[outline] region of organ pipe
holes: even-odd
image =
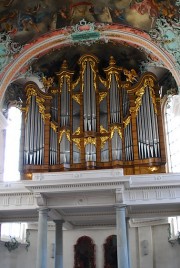
[[[40,111],[39,105],[43,105],[38,101],[36,96],[29,96],[28,112],[25,124],[25,137],[24,158],[24,163],[27,165],[41,165],[43,164],[44,144],[44,121],[42,115]]]
[[[96,131],[96,100],[94,84],[94,74],[91,65],[89,61],[88,60],[85,64],[84,77],[83,76],[84,90],[83,94],[84,106],[84,130],[87,131]]]
[[[79,59],[80,71],[75,80],[73,79],[74,72],[68,70],[67,61],[63,62],[60,72],[56,74],[58,78],[58,87],[54,87],[50,88],[48,93],[43,93],[35,86],[27,86],[27,99],[25,111],[24,134],[24,164],[25,170],[38,170],[37,166],[41,166],[40,171],[44,169],[44,158],[46,158],[46,169],[54,171],[63,170],[64,168],[77,169],[84,169],[90,167],[96,168],[101,168],[105,167],[110,168],[118,166],[123,168],[127,174],[133,174],[143,169],[143,172],[150,172],[148,168],[153,165],[158,166],[163,170],[165,163],[161,161],[163,143],[160,139],[160,130],[162,134],[159,124],[160,112],[156,106],[156,99],[158,96],[158,89],[155,76],[148,73],[143,75],[136,84],[128,79],[132,72],[128,70],[128,76],[123,73],[125,68],[116,66],[115,60],[111,57],[108,68],[103,69],[105,74],[102,78],[98,71],[98,59],[91,55],[84,55]],[[48,105],[46,105],[46,99],[50,100]],[[45,120],[48,115],[50,120]]]

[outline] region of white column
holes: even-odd
[[[124,206],[116,206],[116,221],[117,239],[117,254],[118,264],[118,268],[129,268],[128,257],[128,249],[127,240],[126,221],[126,207]]]
[[[37,255],[36,268],[47,268],[47,230],[48,232],[47,225],[47,221],[48,213],[49,209],[47,208],[40,208],[39,211],[38,231],[38,236],[37,251]]]
[[[62,231],[63,223],[65,221],[61,220],[54,220],[55,224],[55,268],[63,268],[63,229]]]
[[[129,236],[129,220],[130,219],[126,218],[126,223],[127,237],[127,242],[128,256],[128,260],[129,268],[131,268],[131,262],[130,255],[130,251]]]

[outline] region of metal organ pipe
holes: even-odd
[[[64,126],[69,126],[70,122],[70,98],[67,84],[67,80],[64,76],[63,81],[63,83],[61,95],[61,124],[62,128]]]
[[[111,61],[110,65],[103,70],[107,78],[102,77],[96,72],[97,68],[97,61],[95,56],[87,55],[80,58],[80,73],[78,77],[71,71],[64,67],[58,74],[60,88],[52,88],[51,94],[47,94],[35,89],[27,92],[33,95],[28,96],[26,118],[24,129],[24,163],[27,165],[43,165],[44,161],[44,148],[48,150],[45,155],[48,162],[48,152],[49,154],[49,171],[56,171],[64,169],[62,168],[80,169],[85,167],[90,168],[97,166],[97,168],[109,168],[118,166],[125,167],[126,174],[136,173],[142,168],[148,172],[152,171],[146,167],[149,165],[154,166],[160,165],[164,158],[160,159],[151,159],[151,162],[141,160],[149,158],[160,158],[160,151],[158,122],[154,101],[153,90],[146,81],[150,79],[154,80],[153,75],[145,74],[139,82],[135,85],[128,80],[129,76],[123,75],[124,67],[118,67]],[[47,117],[45,117],[43,103],[45,102],[49,107],[45,110]],[[139,160],[134,161],[134,154],[139,153]],[[46,148],[44,145],[44,134],[46,134]],[[97,163],[84,163],[84,161],[95,162],[97,157]],[[96,120],[97,107],[99,120]],[[131,125],[136,119],[136,126]],[[98,100],[96,103],[96,96],[98,96]],[[58,164],[68,164],[63,166]],[[36,170],[41,167],[35,167]],[[48,125],[43,125],[47,122]],[[121,84],[121,77],[123,80]],[[50,110],[51,118],[49,115]]]
[[[110,95],[110,122],[113,123],[120,123],[120,97],[119,93],[116,79],[114,74],[112,74],[111,78]]]
[[[96,131],[96,101],[94,83],[94,76],[93,72],[91,68],[91,65],[89,61],[87,61],[83,79],[84,83],[83,102],[84,100],[84,130],[87,131]]]
[[[91,108],[92,116],[92,130],[95,131],[96,131],[96,94],[94,86],[94,72],[93,74],[92,70],[90,70],[91,84],[91,102],[92,110]]]
[[[158,128],[157,121],[157,117],[155,113],[154,108],[150,94],[150,89],[147,87],[143,96],[142,97],[142,103],[139,109],[137,119],[138,139],[138,141],[139,155],[141,159],[157,157],[160,157],[159,140]]]
[[[54,165],[57,164],[57,134],[54,130],[54,129],[51,128],[50,131],[50,165]]]
[[[37,103],[35,101],[35,105],[34,118],[34,132],[33,136],[35,137],[33,137],[34,143],[34,157],[33,157],[34,159],[33,164],[35,164],[35,166],[38,162],[37,154],[38,146],[37,139],[39,132],[38,134],[38,129],[39,125],[37,121],[38,112],[39,112]]]
[[[128,161],[132,161],[133,159],[133,154],[132,137],[132,132],[131,121],[126,125],[124,127],[124,134],[125,156],[125,160]],[[129,108],[129,98],[126,90],[124,89],[122,89],[122,104],[123,112],[122,110],[123,116],[123,118],[128,118],[126,117],[130,116]]]
[[[24,160],[25,164],[30,165],[40,165],[43,163],[44,143],[44,122],[41,114],[39,111],[39,107],[36,100],[36,96],[31,96],[28,112],[27,117],[25,129],[25,143],[24,156],[25,154]]]
[[[35,105],[36,103],[35,96],[32,96],[31,101],[30,112],[31,110],[30,123],[30,139],[29,137],[30,144],[29,159],[29,163],[30,165],[33,164],[34,152],[34,138],[33,140],[34,134],[34,125],[35,121],[34,123],[35,115],[34,117],[35,109]]]
[[[150,95],[150,91],[149,94],[149,103],[150,113],[152,132],[152,151],[153,157],[160,157],[159,139],[158,127],[157,122],[157,116],[155,112],[154,106],[152,102],[151,96]]]
[[[152,124],[154,123],[152,121],[153,117],[152,119],[153,114],[151,108],[151,101],[149,92],[149,88],[146,88],[145,94],[146,98],[147,115],[148,119],[147,122],[148,120],[148,128],[149,132],[148,130],[149,138],[149,153],[150,157],[154,157],[153,139],[153,128]]]

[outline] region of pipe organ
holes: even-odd
[[[80,71],[77,78],[74,80],[74,72],[69,70],[65,59],[60,70],[56,75],[58,79],[58,87],[50,87],[48,93],[41,92],[36,85],[32,83],[28,83],[25,88],[27,98],[23,109],[24,113],[22,143],[22,151],[23,157],[22,174],[24,174],[24,178],[28,178],[32,172],[90,169],[95,168],[109,168],[122,167],[124,170],[124,174],[139,174],[155,172],[165,172],[165,156],[162,127],[159,90],[155,76],[151,73],[146,73],[139,78],[134,70],[128,70],[122,67],[117,66],[114,58],[110,56],[109,66],[103,69],[104,74],[103,78],[99,73],[99,63],[98,58],[92,55],[84,55],[79,60]]]

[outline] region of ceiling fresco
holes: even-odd
[[[88,0],[84,1],[72,0],[61,1],[53,0],[36,0],[32,1],[18,0],[0,0],[0,80],[6,66],[13,61],[16,56],[20,53],[22,48],[46,34],[58,32],[59,29],[64,29],[67,33],[69,28],[72,30],[82,21],[96,25],[102,24],[107,26],[112,29],[118,25],[124,28],[131,28],[135,33],[140,30],[143,37],[144,35],[173,56],[177,63],[177,69],[180,69],[180,16],[179,12],[180,0]],[[169,78],[169,73],[158,59],[145,48],[130,45],[129,43],[118,43],[108,40],[107,43],[99,39],[94,42],[72,42],[71,46],[53,50],[49,50],[45,55],[41,54],[36,58],[32,58],[31,62],[24,67],[24,71],[17,75],[16,80],[22,77],[35,76],[39,79],[43,77],[55,77],[55,73],[59,71],[63,60],[66,59],[70,70],[75,70],[75,76],[79,69],[77,62],[81,55],[88,53],[93,54],[100,59],[99,71],[108,66],[109,56],[114,56],[118,66],[122,66],[128,69],[133,69],[138,73],[148,70],[156,73],[160,82],[165,74]],[[93,30],[93,35],[98,33]],[[70,36],[73,37],[72,31]],[[103,70],[100,74],[103,75]]]
[[[95,0],[80,1],[74,0],[59,1],[53,0],[36,0],[32,1],[20,0],[0,0],[0,31],[5,32],[10,34],[12,39],[23,44],[43,34],[66,26],[75,24],[84,19],[89,22],[118,23],[138,28],[145,31],[149,31],[155,24],[158,17],[162,16],[169,20],[178,18],[178,8],[175,4],[176,1],[172,0]]]

